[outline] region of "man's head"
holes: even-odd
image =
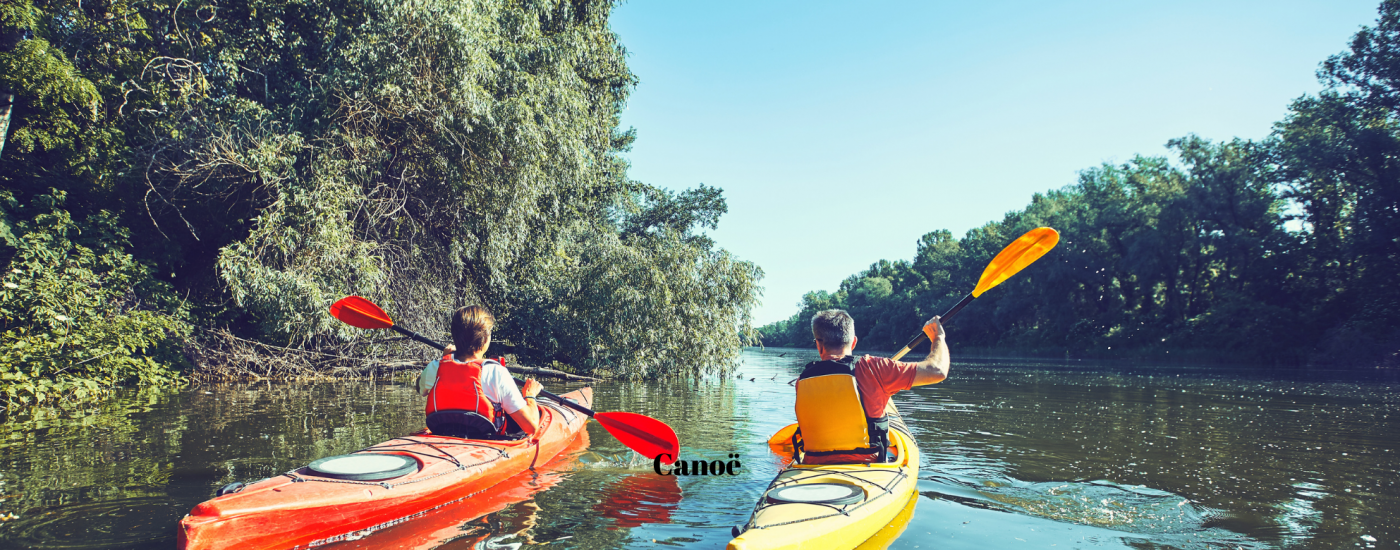
[[[812,319],[811,324],[814,337],[820,347],[825,349],[826,353],[836,353],[854,345],[856,339],[853,319],[846,311],[838,309],[832,309],[817,313]]]
[[[490,340],[491,331],[494,325],[494,317],[484,306],[470,306],[461,308],[453,314],[451,324],[451,333],[458,356],[469,356],[480,352],[484,352]]]

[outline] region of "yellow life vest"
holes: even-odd
[[[866,416],[852,366],[855,357],[847,356],[842,359],[817,361],[806,365],[797,382],[796,412],[801,438],[800,445],[804,453],[811,455],[857,453],[879,453],[881,461],[887,445],[888,421],[886,417],[870,418]]]

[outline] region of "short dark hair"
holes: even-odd
[[[451,333],[456,350],[455,354],[460,357],[471,355],[479,351],[484,351],[494,325],[494,318],[488,309],[483,306],[475,305],[461,308],[453,314],[451,322]]]
[[[828,348],[835,348],[842,347],[854,341],[855,335],[853,318],[844,310],[832,309],[819,312],[812,317],[811,324],[814,338]]]

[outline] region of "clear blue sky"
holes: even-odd
[[[719,245],[765,270],[763,304],[753,312],[758,325],[789,317],[805,291],[836,289],[841,280],[879,260],[912,259],[920,235],[943,228],[957,236],[1027,205],[1034,193],[1073,184],[1078,170],[1143,155],[1165,155],[1165,141],[1192,133],[1214,140],[1265,138],[1295,97],[1321,90],[1314,73],[1322,59],[1346,49],[1352,34],[1375,21],[1378,0],[1272,1],[883,2],[631,0],[616,8],[611,23],[629,52],[628,63],[640,80],[623,115],[623,125],[637,128],[638,140],[629,154],[632,179],[679,190],[703,183],[723,189],[730,210],[712,234]]]

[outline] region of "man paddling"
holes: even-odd
[[[932,342],[929,355],[920,363],[909,363],[866,355],[857,361],[851,354],[857,342],[853,319],[845,310],[833,309],[817,313],[810,322],[820,359],[806,365],[797,382],[796,410],[805,464],[865,463],[884,461],[888,445],[888,420],[885,416],[886,405],[893,394],[913,387],[941,382],[946,378],[949,368],[948,352],[939,316],[931,318],[922,329]]]
[[[427,397],[426,424],[433,434],[476,439],[517,439],[522,436],[533,436],[538,428],[539,416],[536,398],[543,386],[532,378],[526,378],[523,390],[516,387],[510,374],[499,360],[484,357],[491,340],[494,317],[484,306],[472,306],[459,309],[452,316],[451,331],[454,344],[445,347],[443,357],[426,367],[419,380],[419,392]],[[514,421],[514,426],[507,426],[506,417]]]

